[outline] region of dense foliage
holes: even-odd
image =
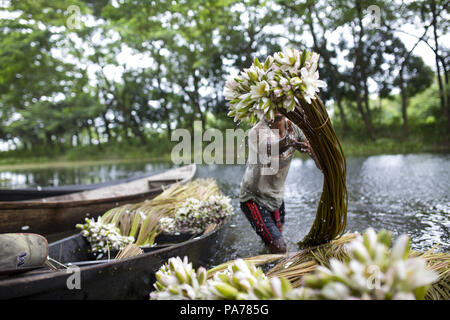
[[[119,144],[158,147],[160,139],[169,140],[172,130],[183,127],[193,131],[193,122],[200,119],[205,127],[234,128],[232,121],[226,118],[227,106],[222,93],[226,78],[232,71],[249,67],[255,57],[262,58],[286,46],[311,49],[321,55],[319,66],[321,77],[329,85],[320,95],[333,115],[333,123],[341,136],[376,140],[387,137],[404,138],[412,135],[425,139],[444,139],[449,130],[448,49],[443,39],[449,27],[447,1],[403,2],[355,0],[351,1],[218,0],[161,1],[25,0],[0,1],[0,141],[17,150],[28,150],[28,154],[36,155],[54,150],[64,152],[76,146],[106,146]],[[429,50],[429,62],[416,54],[418,46]],[[380,9],[380,19],[375,19],[368,9],[372,4]],[[407,36],[407,25],[415,27],[415,34]],[[413,45],[404,43],[405,36],[413,40]]]

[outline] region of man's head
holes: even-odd
[[[275,110],[274,113],[274,119],[269,121],[269,126],[274,127],[278,127],[284,124],[285,118],[285,116],[277,110]]]

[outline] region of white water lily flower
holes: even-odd
[[[310,61],[313,64],[317,64],[320,56],[318,53],[314,52],[313,52],[311,56]]]
[[[289,64],[289,60],[288,56],[284,54],[281,52],[276,52],[273,57],[276,62],[281,65],[288,64]]]
[[[318,71],[312,72],[305,68],[302,68],[300,71],[302,81],[306,88],[306,91],[304,95],[305,100],[309,103],[311,103],[311,100],[316,98],[315,97],[316,92],[319,92],[319,88],[324,87],[328,86],[327,85],[324,81],[320,80],[319,79],[319,75]]]
[[[340,277],[345,277],[348,273],[349,270],[345,264],[335,259],[330,259],[330,268],[334,273],[336,275]]]
[[[415,297],[413,293],[399,292],[394,295],[392,299],[395,300],[415,300]]]
[[[250,90],[251,96],[251,98],[254,99],[263,97],[267,95],[270,89],[270,87],[267,81],[263,81],[259,82],[255,85],[251,86],[251,92]]]
[[[408,256],[409,250],[409,237],[406,235],[402,235],[396,242],[394,246],[393,247],[391,255],[393,260],[399,260],[404,258]]]
[[[225,87],[223,93],[224,96],[226,100],[232,100],[236,99],[239,95],[239,93],[238,92],[234,90],[229,88],[230,87]]]
[[[163,300],[174,299],[198,299],[203,297],[204,295],[203,291],[205,290],[206,272],[201,267],[197,273],[193,270],[191,262],[190,264],[186,256],[182,261],[180,257],[169,258],[167,263],[161,267],[159,271],[155,274],[157,280],[154,285],[156,291],[150,293],[150,298],[153,299]]]
[[[350,290],[344,284],[336,282],[332,282],[328,284],[322,289],[321,294],[327,299],[333,300],[337,300],[348,299],[350,296]]]
[[[426,264],[424,260],[419,258],[411,258],[407,260],[406,259],[405,264],[408,284],[412,287],[420,287],[428,285],[428,284],[436,282],[439,278],[436,272],[426,269]]]
[[[230,90],[234,90],[238,87],[239,83],[237,82],[235,77],[230,77],[226,82],[226,87],[230,89]]]

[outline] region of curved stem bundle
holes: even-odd
[[[298,243],[300,247],[309,247],[325,243],[333,240],[343,234],[346,226],[348,195],[346,185],[346,159],[341,145],[329,118],[329,116],[323,103],[318,96],[309,103],[299,94],[296,98],[296,105],[294,110],[289,112],[280,107],[280,110],[286,117],[297,125],[304,133],[311,145],[317,158],[324,176],[323,188],[315,219],[310,231],[303,240]]]

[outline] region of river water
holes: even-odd
[[[391,230],[396,236],[406,233],[412,238],[412,248],[422,250],[431,248],[435,244],[440,244],[443,251],[450,251],[450,155],[418,154],[414,155],[385,155],[365,157],[347,157],[347,185],[349,197],[347,230],[362,232],[368,227]],[[40,186],[94,183],[124,178],[148,172],[161,171],[172,166],[168,163],[151,164],[142,162],[130,163],[110,164],[40,169],[4,169],[0,170],[0,188],[16,188],[28,186]],[[316,169],[312,160],[294,159],[287,178],[285,189],[286,219],[283,232],[290,252],[296,250],[296,243],[307,234],[313,222],[322,189],[323,177],[320,171]],[[198,165],[197,178],[215,178],[223,192],[232,198],[236,213],[226,230],[224,242],[212,263],[219,263],[240,257],[252,256],[267,253],[263,243],[252,229],[240,209],[238,200],[239,186],[245,169],[245,165]]]

